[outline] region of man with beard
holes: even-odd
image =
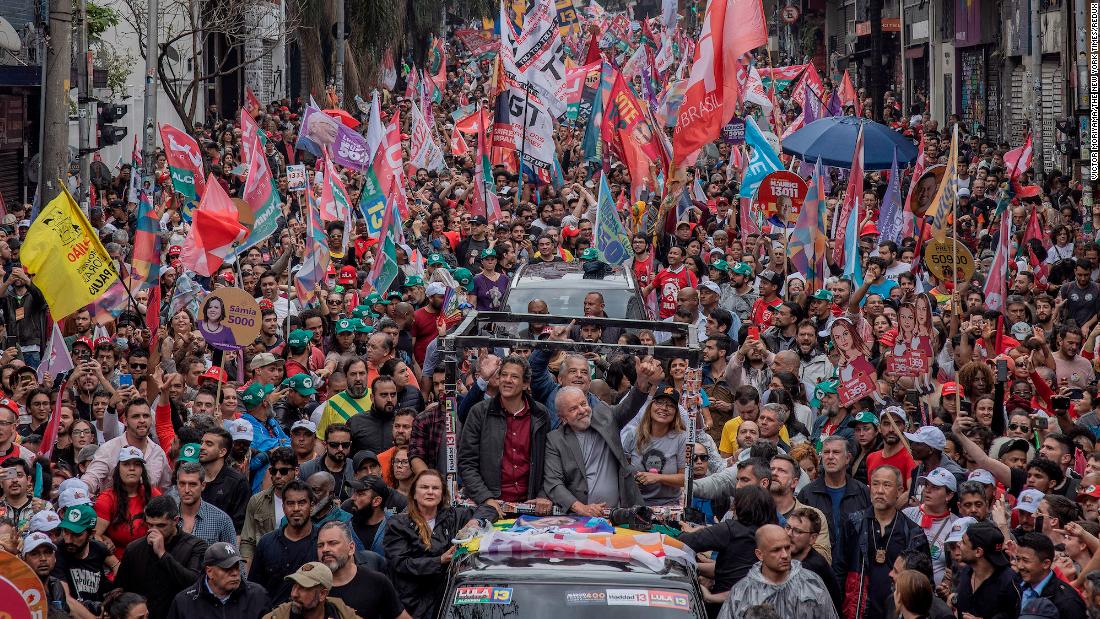
[[[364,547],[384,557],[385,553],[383,540],[389,517],[385,507],[393,492],[378,475],[364,475],[357,479],[350,480],[348,484],[352,491],[352,497],[341,506],[352,513],[350,524],[353,537],[361,541]]]
[[[821,579],[831,598],[835,609],[842,608],[843,599],[829,560],[822,556],[814,547],[813,542],[826,524],[820,517],[819,512],[811,508],[798,508],[792,512],[784,528],[791,540],[791,558],[801,562],[803,568],[813,572]]]
[[[987,522],[975,522],[966,528],[959,545],[959,554],[962,565],[958,567],[957,592],[955,605],[960,617],[1015,617],[1020,604],[1020,591],[1016,583],[1016,576],[1003,549],[1005,538],[1001,532],[994,524]]]
[[[93,494],[103,489],[108,484],[114,468],[117,464],[119,451],[126,445],[139,449],[143,454],[147,474],[151,483],[161,489],[166,489],[171,483],[171,469],[164,451],[160,445],[149,439],[153,421],[148,402],[143,398],[134,398],[125,404],[122,414],[124,433],[120,436],[107,441],[98,448],[94,458],[82,478]]]
[[[32,532],[24,539],[22,545],[22,559],[35,573],[41,581],[49,607],[58,609],[82,619],[90,615],[85,615],[79,611],[73,613],[72,609],[80,604],[70,597],[63,582],[52,574],[56,561],[56,546],[49,536],[42,532]],[[81,607],[82,612],[88,612]]]
[[[352,448],[352,432],[347,424],[338,423],[329,425],[326,429],[324,442],[325,452],[316,458],[305,463],[300,466],[298,476],[302,479],[307,479],[312,475],[318,472],[329,472],[334,479],[336,496],[341,501],[349,497],[346,482],[354,477],[354,471],[348,456]]]
[[[205,551],[208,546],[206,542],[178,528],[179,510],[173,498],[164,495],[152,498],[144,509],[145,523],[149,530],[145,537],[133,541],[127,547],[113,584],[126,591],[137,593],[146,598],[150,617],[157,619],[167,616],[174,597],[193,583],[199,576]]]
[[[776,306],[773,325],[761,334],[761,338],[767,348],[773,353],[795,349],[799,322],[804,318],[803,310],[800,305],[792,302],[786,302]]]
[[[488,503],[503,515],[502,503],[533,501],[541,513],[549,513],[551,504],[543,492],[543,473],[546,437],[550,430],[549,414],[543,406],[532,399],[528,391],[531,373],[525,358],[513,355],[502,360],[498,373],[498,395],[494,398],[480,402],[470,410],[458,442],[458,472],[463,480],[466,496],[479,505]]]
[[[831,291],[824,289],[819,289],[810,297],[809,306],[809,320],[815,332],[819,344],[823,344],[831,340],[830,330],[835,317],[832,310],[834,295]],[[805,345],[799,348],[806,349]]]
[[[203,559],[203,574],[193,585],[176,595],[167,619],[197,619],[201,617],[232,617],[236,619],[258,619],[271,606],[268,592],[261,586],[253,582],[241,581],[241,555],[231,544],[219,542],[206,549]]]
[[[1036,322],[1032,325],[1042,328],[1045,333],[1051,334],[1056,331],[1055,316],[1055,302],[1053,298],[1045,294],[1035,297]]]
[[[114,557],[104,544],[91,538],[98,518],[91,505],[83,504],[69,507],[61,516],[62,543],[52,574],[63,582],[71,599],[70,604],[75,616],[87,618],[98,616],[102,602],[110,586],[107,577],[111,570],[107,565],[108,561],[115,563]]]
[[[276,607],[263,619],[357,619],[356,612],[341,600],[330,595],[333,580],[331,570],[320,562],[310,562],[301,566],[295,573],[289,575],[285,578],[292,586],[289,597],[290,601]]]
[[[798,482],[801,469],[798,463],[792,458],[784,454],[780,454],[770,459],[770,479],[769,490],[776,507],[779,523],[784,525],[788,524],[788,519],[796,510],[808,509],[814,512],[822,522],[826,522],[824,514],[817,508],[800,503],[796,497],[794,490]],[[812,542],[813,547],[827,560],[831,562],[832,552],[830,536],[830,531],[824,527],[817,527],[817,534]]]
[[[180,530],[202,539],[208,545],[221,541],[232,543],[237,542],[237,534],[232,519],[221,509],[202,499],[202,494],[206,487],[204,470],[197,461],[182,461],[182,454],[177,469],[175,486],[179,499]],[[186,445],[183,452],[196,450],[194,445]]]
[[[366,413],[371,407],[371,394],[367,380],[368,368],[366,361],[358,357],[352,357],[345,361],[340,368],[340,372],[345,375],[347,383],[345,390],[332,396],[325,402],[317,427],[318,436],[323,436],[328,425],[334,423],[347,424],[353,416]]]
[[[837,279],[828,285],[828,289],[833,293],[832,312],[835,318],[847,310],[851,296],[854,291],[853,281],[846,279]]]
[[[394,411],[392,426],[393,445],[388,449],[378,454],[378,459],[383,471],[382,475],[388,485],[396,487],[397,481],[393,478],[392,467],[392,459],[397,450],[408,445],[413,427],[413,423],[416,416],[416,410],[412,408],[402,408]]]
[[[852,514],[844,521],[833,568],[839,582],[844,582],[846,606],[853,606],[860,617],[884,617],[884,605],[891,592],[890,570],[898,556],[908,549],[930,554],[926,536],[920,526],[899,512],[897,508],[899,501],[905,497],[903,474],[897,467],[885,463],[870,472],[871,508]]]
[[[867,472],[869,480],[878,467],[886,465],[892,466],[901,471],[903,476],[902,489],[906,494],[899,499],[899,508],[908,503],[909,482],[912,478],[912,473],[917,465],[911,454],[901,441],[901,435],[907,422],[907,417],[903,409],[898,406],[887,406],[879,416],[879,429],[884,445],[882,449],[867,455]]]
[[[755,276],[751,266],[743,262],[735,262],[731,269],[732,274],[730,283],[731,293],[723,297],[722,304],[736,314],[741,322],[748,321],[753,305],[759,296],[753,289]]]
[[[226,462],[233,442],[230,432],[221,427],[215,427],[203,434],[198,456],[199,462],[203,469],[204,488],[202,492],[202,500],[218,508],[230,517],[236,530],[240,530],[243,525],[246,507],[252,493],[248,482],[242,474]]]
[[[397,406],[398,392],[397,385],[391,376],[378,376],[373,380],[370,391],[372,404],[368,411],[351,416],[347,423],[350,434],[351,446],[351,454],[366,450],[377,453],[385,450],[393,445],[392,427],[394,412]],[[352,384],[349,377],[349,391]]]
[[[317,541],[317,559],[331,570],[333,578],[328,597],[340,599],[363,619],[412,619],[404,609],[390,580],[381,573],[358,566],[354,560],[355,545],[347,525],[330,521],[320,528]]]
[[[811,430],[811,439],[819,452],[822,448],[823,439],[832,436],[838,436],[850,443],[849,449],[854,453],[857,449],[854,437],[854,431],[851,427],[852,418],[849,414],[849,407],[839,407],[839,397],[837,393],[838,381],[829,379],[818,383],[813,390],[813,396],[810,402],[810,406],[817,409],[818,414]]]
[[[848,441],[839,435],[834,435],[821,438],[821,460],[824,473],[804,487],[798,494],[798,500],[802,503],[817,508],[824,516],[832,540],[835,544],[839,538],[844,521],[848,515],[870,507],[870,498],[866,484],[853,479],[848,473],[848,465],[851,459]]]
[[[316,501],[311,489],[303,480],[291,480],[283,489],[283,504],[285,520],[277,529],[264,535],[258,542],[248,575],[249,581],[260,585],[271,594],[272,602],[278,604],[289,599],[291,586],[284,580],[287,576],[316,556],[317,531],[312,522],[311,513]]]
[[[269,453],[271,486],[258,494],[251,497],[246,508],[246,517],[240,536],[240,553],[247,566],[250,564],[258,539],[276,528],[284,516],[283,505],[283,490],[290,481],[296,478],[298,470],[296,458],[289,448],[281,447],[273,450]]]
[[[322,471],[309,476],[305,481],[312,491],[315,501],[310,515],[316,529],[328,522],[335,521],[349,524],[353,516],[341,507],[340,503],[334,499],[335,481],[330,473]],[[361,541],[356,538],[353,531],[353,537],[358,549],[366,549]]]

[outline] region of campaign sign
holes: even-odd
[[[240,288],[220,288],[206,298],[201,306],[197,329],[210,346],[221,350],[236,351],[253,342],[259,336],[261,324],[261,313],[259,305],[253,297]]]
[[[723,126],[721,134],[723,142],[731,144],[743,144],[745,141],[745,123],[742,119],[734,117],[730,122]]]
[[[287,165],[287,178],[289,191],[297,191],[295,192],[305,191],[307,187],[307,176],[304,164]]]

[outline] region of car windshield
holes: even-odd
[[[620,585],[595,585],[578,583],[538,584],[526,583],[466,585],[457,588],[450,599],[446,600],[449,609],[446,614],[447,619],[480,619],[521,617],[525,619],[561,619],[565,615],[571,619],[635,619],[692,619],[703,614],[697,611],[692,595],[688,591],[664,588],[633,587]]]
[[[526,312],[529,301],[540,299],[546,302],[550,314],[558,316],[584,316],[583,298],[590,292],[597,290],[603,294],[605,302],[605,313],[612,318],[645,318],[637,314],[639,308],[631,306],[637,306],[632,290],[623,289],[573,288],[561,287],[520,287],[512,288],[509,293],[507,302],[510,312]]]

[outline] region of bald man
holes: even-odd
[[[314,531],[319,530],[321,526],[330,521],[338,521],[347,524],[357,550],[368,550],[351,527],[352,514],[340,507],[340,503],[335,499],[335,478],[330,472],[322,471],[308,476],[305,481],[310,488],[316,500],[311,517],[314,524]]]
[[[792,542],[786,531],[777,525],[769,524],[758,528],[755,534],[757,563],[752,567],[747,575],[733,587],[719,614],[719,619],[732,619],[744,616],[749,608],[764,603],[772,605],[779,616],[789,619],[834,619],[838,617],[827,589],[819,577],[811,571],[804,569],[799,561],[792,559]]]
[[[700,296],[697,288],[684,287],[680,289],[676,296],[677,304],[677,312],[685,310],[692,316],[687,324],[695,324],[697,328],[697,335],[701,340],[705,339],[707,328],[706,315],[700,311]],[[655,332],[655,338],[658,344],[667,343],[671,338],[672,332]],[[678,320],[676,314],[662,320],[666,322],[685,322],[681,319]]]

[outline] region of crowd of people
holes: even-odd
[[[260,335],[237,356],[212,347],[203,316],[171,308],[189,224],[162,154],[154,165],[163,262],[158,280],[162,327],[149,331],[150,288],[135,290],[133,302],[117,316],[88,308],[58,319],[74,368],[67,377],[39,373],[52,333],[44,298],[19,263],[20,242],[30,225],[30,206],[12,208],[2,227],[0,290],[8,346],[0,355],[0,548],[21,558],[40,578],[53,616],[88,618],[310,617],[430,619],[447,603],[442,590],[460,532],[467,525],[504,518],[516,503],[539,512],[601,518],[617,508],[680,507],[689,474],[693,492],[675,528],[694,552],[705,610],[711,617],[1100,617],[1100,396],[1096,379],[1100,310],[1100,209],[1085,210],[1080,184],[1066,175],[1024,170],[1017,181],[1039,190],[998,209],[998,194],[1009,182],[1004,145],[976,134],[959,141],[957,239],[973,252],[977,268],[965,281],[940,281],[922,265],[920,235],[881,241],[875,223],[889,180],[883,171],[865,174],[858,278],[834,263],[824,286],[814,290],[788,260],[783,228],[742,229],[739,174],[729,144],[711,146],[690,170],[706,195],[678,221],[632,228],[630,270],[651,319],[698,325],[702,390],[690,395],[688,342],[663,330],[621,329],[585,317],[612,318],[599,282],[592,280],[574,325],[524,325],[531,341],[685,346],[683,359],[568,352],[524,344],[460,351],[455,394],[449,394],[439,338],[455,327],[443,305],[455,293],[475,310],[501,310],[510,281],[525,264],[599,261],[593,234],[599,166],[586,165],[579,141],[563,126],[556,146],[566,182],[542,184],[493,168],[502,213],[492,222],[469,212],[477,185],[473,138],[466,155],[447,155],[443,172],[414,169],[404,177],[411,210],[396,255],[399,272],[389,290],[370,290],[366,280],[379,245],[362,223],[325,227],[333,262],[313,304],[299,303],[293,278],[304,257],[305,198],[287,187],[286,165],[318,163],[296,145],[302,105],[280,100],[257,113],[283,210],[278,233],[196,284],[208,291],[240,287],[258,301],[262,316]],[[131,262],[137,205],[127,199],[132,169],[125,165],[88,215],[121,273]],[[241,126],[212,108],[194,129],[207,169],[232,197],[243,191]],[[448,41],[451,67],[434,116],[438,136],[453,134],[452,110],[490,94],[490,76],[458,41]],[[888,92],[883,115],[922,148],[925,167],[945,162],[957,116],[938,124],[919,105],[908,111]],[[1011,218],[1010,293],[1000,310],[988,309],[986,296],[1001,218]],[[456,471],[448,471],[447,396],[457,396]],[[407,148],[410,99],[385,92],[384,117],[400,114]],[[606,173],[613,196],[631,191],[628,168],[614,161]],[[509,310],[545,315],[562,311],[552,294]],[[357,169],[338,169],[353,198],[366,182]],[[844,199],[845,175],[834,170],[829,205]],[[800,112],[789,91],[777,97],[789,121]],[[57,416],[56,441],[42,440]],[[914,179],[902,170],[902,195]],[[700,432],[689,437],[689,410]]]

